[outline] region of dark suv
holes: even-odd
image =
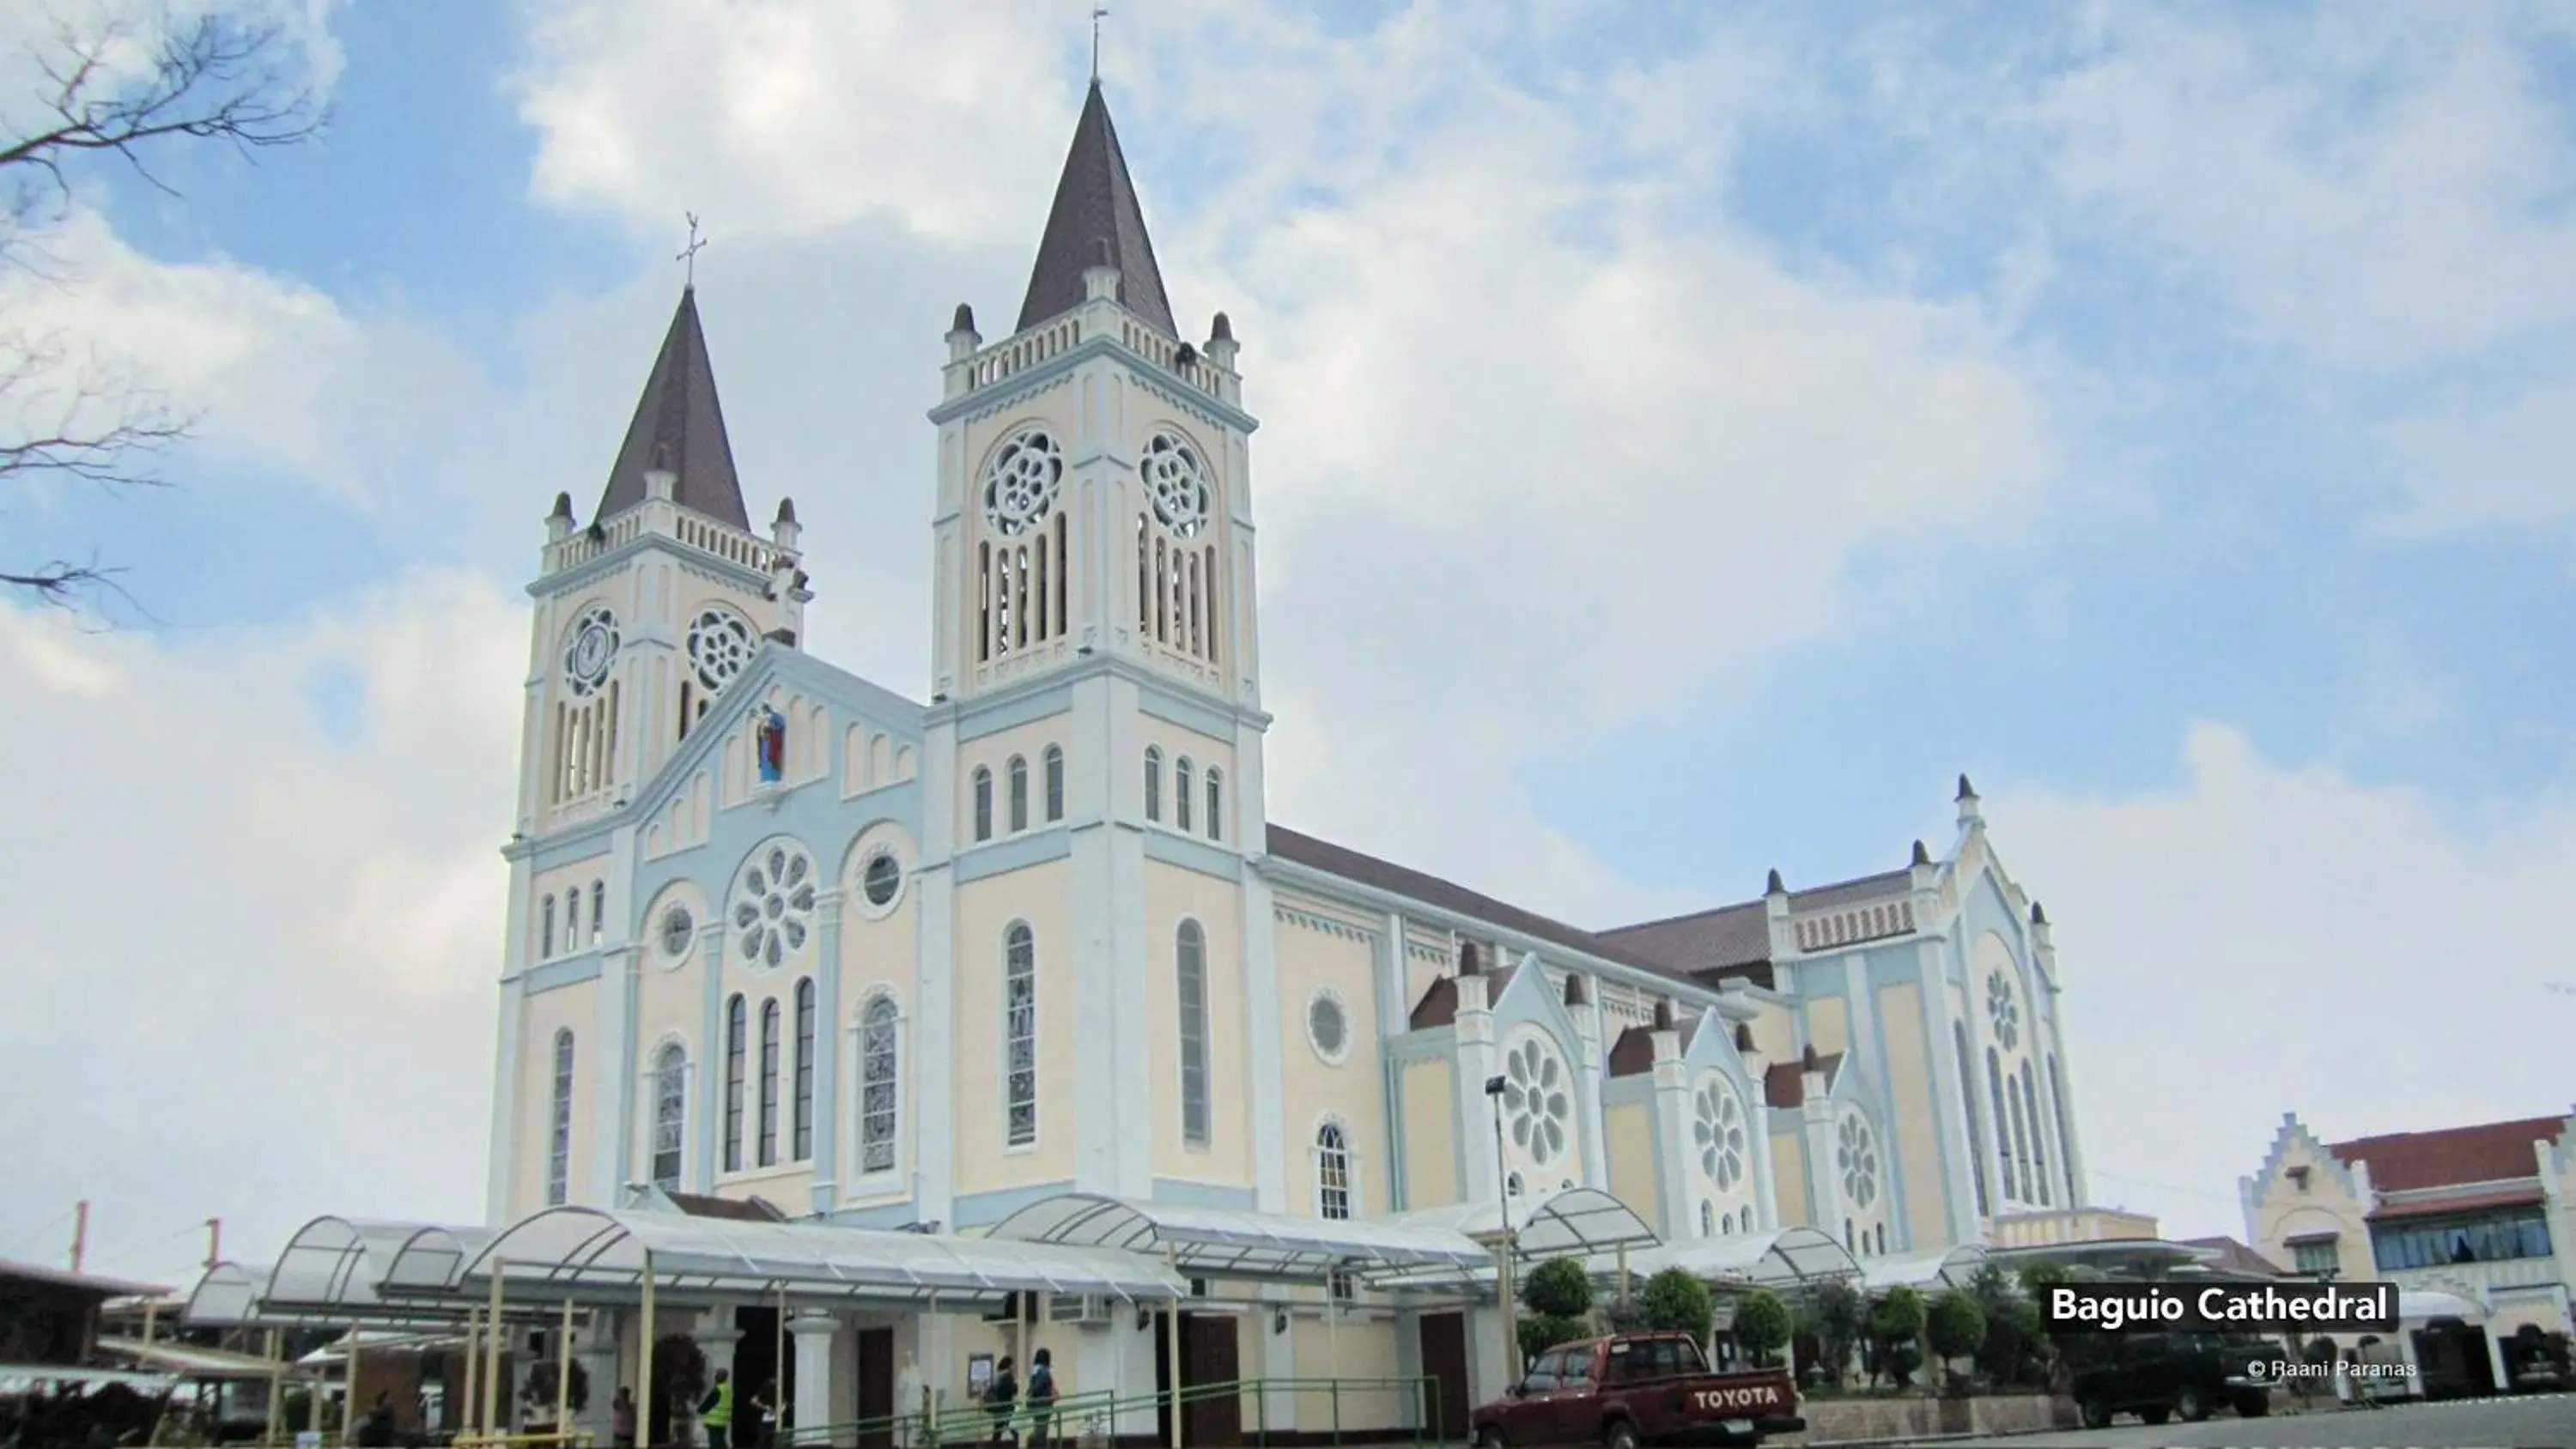
[[[2162,1425],[2175,1416],[2192,1423],[2207,1419],[2222,1404],[2249,1418],[2269,1413],[2269,1385],[2262,1368],[2284,1356],[2277,1344],[2206,1333],[2148,1332],[2097,1338],[2073,1378],[2072,1393],[2086,1427],[2103,1427],[2118,1413],[2135,1413],[2148,1425]]]

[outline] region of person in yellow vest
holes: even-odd
[[[708,1449],[728,1449],[734,1406],[734,1388],[727,1370],[720,1369],[715,1372],[713,1384],[698,1407]]]

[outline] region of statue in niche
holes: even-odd
[[[787,725],[784,717],[774,709],[765,709],[757,731],[757,746],[759,779],[762,784],[777,784],[783,782]]]

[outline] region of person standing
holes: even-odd
[[[987,1405],[992,1421],[991,1444],[1000,1445],[1013,1442],[1011,1419],[1019,1393],[1013,1359],[1006,1356],[999,1361],[987,1397]]]
[[[778,1382],[770,1378],[753,1399],[753,1426],[756,1437],[753,1442],[757,1449],[775,1449],[780,1411]]]
[[[1051,1350],[1042,1346],[1035,1352],[1027,1393],[1031,1422],[1027,1449],[1048,1449],[1055,1401],[1058,1395],[1051,1364]]]
[[[636,1449],[637,1435],[637,1421],[636,1406],[630,1388],[621,1386],[613,1399],[611,1408],[612,1426],[612,1442],[615,1449]]]
[[[707,1449],[729,1449],[731,1428],[734,1414],[734,1388],[727,1370],[719,1369],[715,1372],[713,1384],[698,1406],[699,1416],[704,1430]]]

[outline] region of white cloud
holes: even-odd
[[[294,625],[174,637],[78,633],[63,616],[0,608],[0,787],[22,828],[0,879],[0,912],[13,922],[11,988],[0,1000],[0,1095],[15,1104],[13,1153],[45,1167],[0,1191],[0,1226],[21,1234],[79,1196],[101,1204],[94,1263],[140,1273],[167,1272],[189,1260],[191,1244],[152,1246],[162,1232],[220,1214],[245,1248],[271,1248],[306,1215],[327,1209],[474,1220],[479,1203],[506,869],[498,856],[514,775],[524,606],[478,578],[421,573]],[[317,713],[312,688],[332,672],[361,684],[355,729],[343,736]]]
[[[2576,513],[2576,418],[2576,373],[2538,379],[2511,397],[2499,399],[2457,397],[2390,423],[2384,430],[2408,494],[2405,503],[2375,520],[2380,530],[2403,537],[2477,527],[2510,528],[2563,523]]]
[[[2408,8],[2331,6],[2282,20],[2121,12],[2093,37],[2100,49],[2054,88],[2037,113],[2057,141],[2056,178],[2069,194],[2133,225],[2223,292],[2253,334],[2336,366],[2400,368],[2452,361],[2576,322],[2576,277],[2564,263],[2576,233],[2561,204],[2576,165],[2562,112],[2549,98],[2507,12],[2482,7]]]
[[[2463,817],[2417,789],[2360,782],[2334,771],[2268,760],[2241,731],[2206,722],[2192,729],[2182,755],[2186,779],[2173,791],[2114,798],[2033,790],[1999,790],[1987,803],[1996,840],[2049,910],[2064,974],[2075,1084],[2095,1198],[2161,1213],[2169,1233],[2243,1233],[2234,1183],[2258,1165],[2283,1110],[2336,1139],[2562,1111],[2565,1091],[2547,1078],[2575,1018],[2545,984],[2562,978],[2565,883],[2576,874],[2576,797],[2549,793],[2509,810]]]

